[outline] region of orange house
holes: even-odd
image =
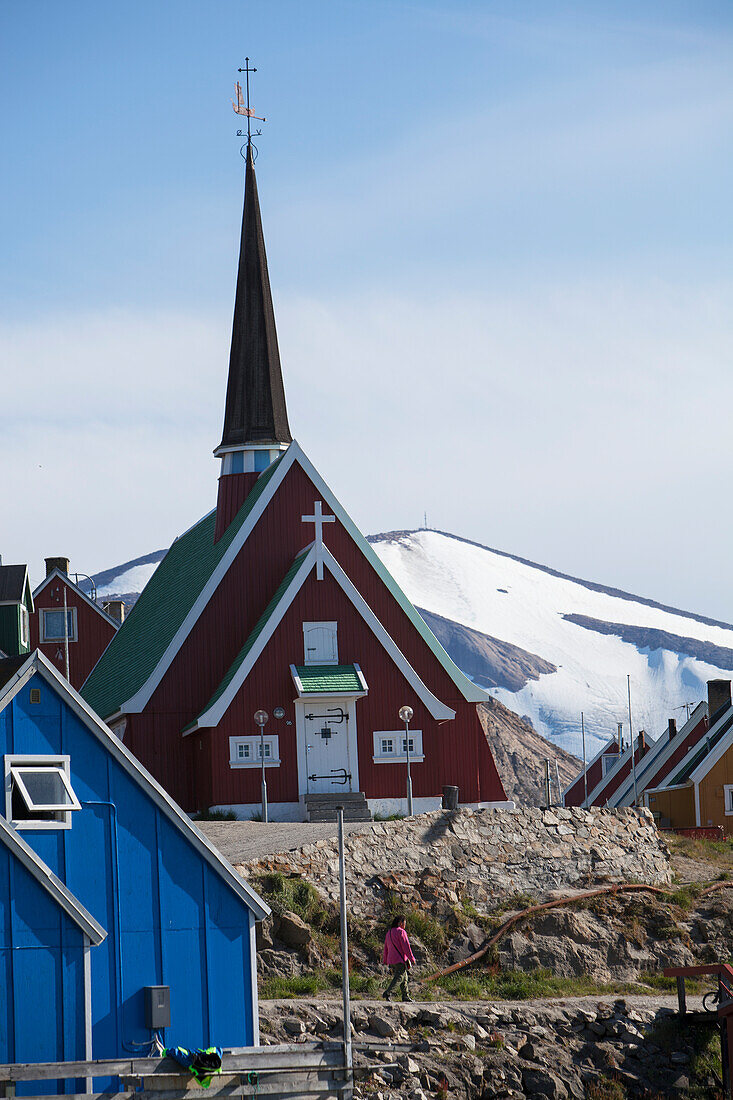
[[[727,836],[733,836],[733,708],[730,697],[730,682],[726,680],[727,688],[727,703],[712,720],[704,741],[695,745],[665,786],[648,790],[645,794],[645,803],[662,827],[683,828],[721,826]]]

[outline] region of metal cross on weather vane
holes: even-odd
[[[255,118],[259,121],[267,121],[264,117],[256,116],[250,104],[249,74],[258,71],[255,67],[249,67],[249,60],[248,56],[245,60],[245,67],[236,70],[240,73],[245,73],[245,81],[246,103],[242,91],[241,83],[237,81],[235,86],[236,100],[231,100],[234,112],[247,118],[247,144],[251,144],[252,137],[251,128],[251,119]],[[237,130],[237,136],[243,136],[243,130]],[[261,135],[261,130],[255,130],[255,136]]]
[[[314,524],[314,531],[315,537],[314,542],[316,553],[316,576],[318,581],[323,580],[324,573],[323,570],[323,524],[335,522],[335,516],[323,514],[321,501],[314,501],[314,515],[301,515],[302,522],[309,522]]]

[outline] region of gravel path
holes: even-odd
[[[447,1008],[459,1012],[463,1010],[473,1012],[491,1009],[504,1013],[522,1009],[533,1010],[560,1008],[595,1008],[600,1002],[613,1004],[617,1000],[622,1000],[630,1007],[647,1008],[656,1011],[664,1007],[677,1011],[678,1005],[676,994],[652,995],[610,993],[581,996],[505,1001],[488,1000],[476,1001],[438,1000],[421,1001],[416,996],[412,1003],[418,1006]],[[342,998],[316,994],[307,998],[261,999],[261,1008],[266,1009],[275,1008],[292,1009],[312,1007],[315,1002],[327,1002],[340,1007]],[[363,999],[352,994],[352,1004],[375,1009],[384,1008],[385,1002],[380,999]],[[702,1011],[702,995],[687,995],[687,1011]]]
[[[200,821],[195,823],[231,864],[243,863],[290,851],[319,840],[335,838],[338,832],[337,822],[318,823],[284,822],[267,823],[247,821]],[[369,830],[373,824],[369,822],[346,822],[344,828],[346,834]]]

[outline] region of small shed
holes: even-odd
[[[0,661],[0,748],[5,796],[0,801],[0,1063],[120,1057],[144,1053],[156,1033],[165,1045],[206,1046],[245,1046],[258,1044],[255,926],[270,910],[40,652],[36,651],[23,660]],[[154,987],[164,987],[161,1016],[150,1018]],[[169,1017],[164,1006],[169,992]]]

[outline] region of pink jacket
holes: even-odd
[[[386,935],[382,960],[382,964],[393,965],[408,962],[415,964],[415,960],[406,931],[400,927],[389,929]]]

